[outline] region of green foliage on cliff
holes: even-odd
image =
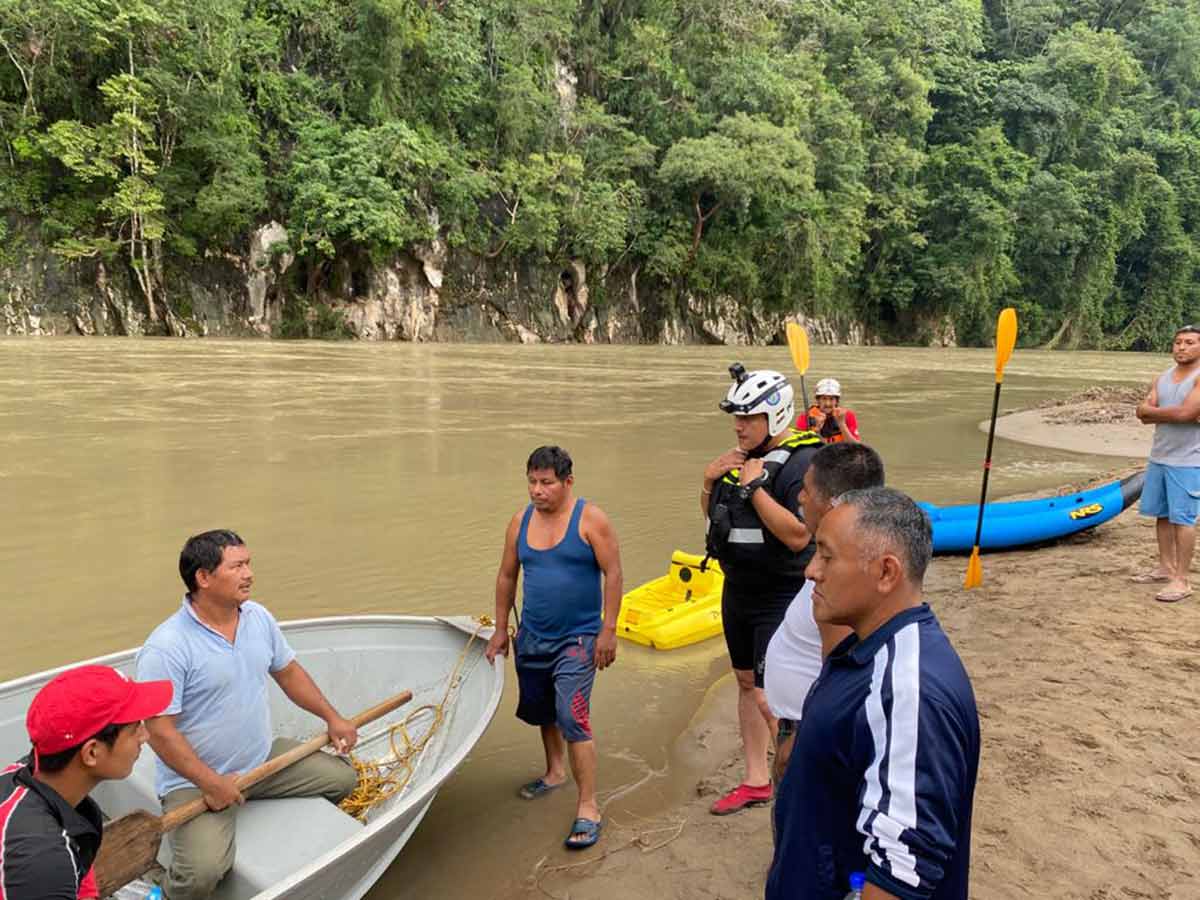
[[[378,257],[439,235],[455,247],[504,262],[581,259],[591,266],[632,269],[660,315],[689,295],[758,300],[771,307],[865,322],[886,337],[903,341],[948,318],[964,341],[988,341],[997,308],[1017,304],[1025,343],[1160,348],[1177,324],[1200,313],[1200,0],[502,0],[0,0],[0,211],[36,220],[46,241],[67,258],[96,257],[125,266],[153,317],[171,327],[171,292],[163,261],[244,249],[251,229],[272,217],[287,226],[301,273],[294,290],[314,300],[337,259]]]

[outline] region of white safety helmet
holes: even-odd
[[[768,418],[768,433],[772,438],[789,428],[795,416],[793,388],[781,373],[771,370],[758,370],[747,373],[740,364],[736,363],[730,367],[730,373],[736,382],[729,390],[725,399],[719,405],[724,412],[743,416],[766,414]]]
[[[826,396],[841,397],[841,389],[840,384],[835,378],[824,378],[818,382],[816,386],[814,396]]]

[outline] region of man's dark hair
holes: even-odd
[[[89,740],[99,740],[111,748],[115,742],[125,724],[109,724],[96,734],[70,748],[51,754],[36,754],[37,770],[52,774],[64,770],[75,756]]]
[[[179,562],[179,572],[189,591],[195,591],[197,587],[195,575],[198,570],[213,571],[221,564],[225,546],[243,546],[244,542],[240,536],[231,530],[218,529],[202,533],[189,538],[181,551]]]
[[[570,455],[562,447],[546,445],[536,448],[530,455],[527,462],[527,473],[537,470],[553,469],[559,481],[563,481],[572,474],[572,461]]]
[[[867,444],[844,441],[823,446],[813,456],[810,462],[813,487],[825,499],[832,500],[849,491],[883,486],[884,482],[884,464],[878,453]]]
[[[890,551],[900,557],[910,581],[920,585],[932,554],[932,529],[929,517],[912,499],[902,492],[887,487],[874,487],[862,490],[852,490],[839,496],[838,505],[855,507],[857,514],[856,526],[862,546],[876,551],[872,559]]]

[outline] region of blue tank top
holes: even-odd
[[[527,530],[533,511],[532,504],[527,507],[521,523],[517,545],[518,556],[523,572],[523,599],[521,628],[542,639],[553,640],[588,634],[598,634],[601,628],[602,597],[600,571],[593,550],[580,536],[579,523],[586,500],[579,498],[576,502],[564,537],[552,549],[540,550],[530,547],[527,541]]]

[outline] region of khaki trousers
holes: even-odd
[[[216,812],[208,812],[170,832],[172,860],[161,885],[166,900],[203,900],[214,892],[219,882],[232,867],[235,859],[235,806]],[[244,791],[247,800],[292,797],[323,797],[335,804],[349,795],[356,787],[357,773],[347,761],[322,752],[317,752]],[[161,799],[165,813],[203,795],[196,788],[182,788],[169,793]],[[275,757],[299,745],[299,741],[279,737],[271,746],[270,757]]]

